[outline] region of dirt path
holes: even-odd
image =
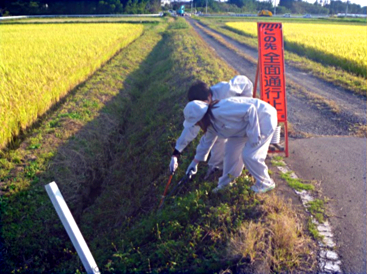
[[[292,124],[292,137],[289,142],[290,156],[284,160],[294,172],[301,178],[307,180],[315,180],[319,182],[321,193],[331,201],[328,206],[336,243],[336,249],[342,262],[342,271],[346,273],[366,273],[366,138],[354,138],[352,128],[356,125],[366,125],[366,99],[342,88],[326,82],[286,64],[287,102],[288,121]],[[210,47],[214,49],[221,58],[239,72],[254,81],[256,68],[253,63],[217,41],[196,25],[192,19],[187,19],[194,29]],[[233,46],[243,53],[257,60],[257,51],[215,31],[208,29],[224,38],[226,42]],[[314,100],[323,101],[323,104],[316,104]],[[314,138],[301,138],[306,136]],[[280,181],[278,192],[281,186]]]
[[[352,134],[351,128],[356,124],[366,125],[366,104],[365,100],[362,96],[358,96],[342,88],[326,82],[286,64],[286,82],[295,86],[301,86],[304,91],[308,94],[310,98],[305,98],[305,93],[291,90],[287,93],[288,115],[288,120],[292,125],[294,131],[298,133],[304,133],[308,136],[329,135],[329,136],[340,135],[344,136]],[[228,63],[240,73],[247,76],[254,81],[256,69],[255,65],[226,47],[197,27],[193,19],[188,19],[195,30],[217,53],[222,59]],[[228,37],[209,29],[211,31],[222,36],[229,43],[245,54],[257,59],[258,55],[257,51],[242,44]],[[329,107],[321,107],[315,104],[312,100],[316,95],[319,101],[321,98],[326,101],[332,106],[336,106],[340,110],[336,113],[331,111]],[[294,137],[298,137],[301,134],[295,134]]]

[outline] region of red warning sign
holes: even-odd
[[[258,36],[259,58],[260,86],[260,98],[273,106],[277,109],[278,117],[278,122],[287,122],[285,87],[284,52],[282,25],[281,23],[262,22],[258,22]]]

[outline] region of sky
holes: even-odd
[[[362,7],[367,6],[367,1],[365,0],[349,0],[349,3],[357,4],[361,6]],[[316,0],[301,0],[309,3],[315,3]],[[274,1],[276,1],[277,6],[279,2],[279,0],[273,0],[272,0],[274,4]],[[346,0],[340,0],[345,3],[348,1]],[[259,1],[270,1],[268,0],[256,0]],[[173,0],[172,0],[170,1],[175,1]],[[189,0],[188,0],[186,1],[191,1]],[[220,1],[223,2],[223,0]]]
[[[367,6],[367,4],[366,0],[349,0],[349,3],[357,4],[361,6],[362,7]],[[304,1],[314,4],[312,3],[315,3],[315,0],[301,0]],[[341,0],[341,1],[346,3],[348,1],[346,0]],[[279,1],[279,0],[275,0],[276,2],[278,5]],[[268,0],[257,0],[260,1],[270,1]],[[223,0],[219,0],[222,2],[223,2]],[[188,1],[192,1],[190,0],[185,0]],[[171,0],[171,1],[175,1],[175,0]],[[176,0],[176,1],[180,1],[178,0]],[[271,0],[273,1],[275,1],[273,0]]]
[[[361,6],[362,7],[367,5],[367,4],[366,0],[349,0],[349,3],[357,4]],[[314,3],[316,1],[314,0],[302,0],[310,3]],[[346,0],[341,0],[341,1],[346,3]]]
[[[349,0],[349,3],[357,4],[361,6],[362,7],[367,6],[367,1],[365,0]],[[312,3],[315,3],[315,0],[301,0],[307,2],[314,4]],[[340,0],[345,3],[348,1],[346,0]],[[256,0],[259,1],[270,1],[268,0]],[[279,0],[275,0],[276,2],[278,5],[279,1]],[[222,2],[223,2],[223,0],[219,0]],[[174,0],[170,0],[173,1],[174,1]],[[186,0],[189,1],[191,0]],[[275,1],[273,0],[271,0],[273,1]],[[179,0],[176,0],[177,1]]]
[[[366,0],[349,0],[349,3],[357,4],[361,6],[362,7],[367,6],[367,4]],[[314,4],[312,3],[315,3],[315,0],[301,0],[304,1]],[[346,3],[348,1],[346,0],[341,0],[341,1]],[[279,2],[279,0],[276,0],[277,5]],[[259,0],[262,1],[269,1],[267,0]]]

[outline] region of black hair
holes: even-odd
[[[219,101],[220,100],[216,100],[211,102],[210,102],[208,106],[208,110],[207,111],[203,117],[198,123],[198,124],[202,130],[203,130],[205,134],[207,130],[210,125],[212,125],[212,121],[215,121],[215,118],[212,112],[212,109],[217,107],[216,105]]]
[[[188,101],[199,100],[203,101],[208,100],[209,95],[212,95],[212,91],[210,89],[207,84],[202,81],[198,81],[192,85],[191,86],[188,91],[187,97],[188,99]]]

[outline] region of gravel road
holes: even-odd
[[[342,271],[346,273],[366,273],[366,138],[358,138],[354,136],[351,128],[357,124],[366,126],[366,99],[340,87],[326,82],[286,64],[286,84],[291,83],[299,86],[309,94],[327,100],[333,105],[338,107],[339,111],[335,113],[327,107],[320,107],[301,92],[294,90],[287,92],[287,109],[288,121],[292,126],[292,133],[289,141],[290,155],[284,160],[294,172],[301,178],[307,180],[317,180],[320,184],[320,190],[324,196],[330,199],[328,206],[331,213],[330,220],[333,227],[336,243],[336,249],[342,261]],[[207,44],[227,63],[240,73],[247,76],[254,81],[255,77],[256,67],[253,63],[223,45],[196,26],[194,19],[188,18],[186,19]],[[209,29],[211,31],[222,36],[226,42],[237,48],[241,52],[256,59],[258,55],[257,51],[242,44],[224,35]]]
[[[309,94],[313,95],[320,96],[339,107],[339,112],[335,113],[325,108],[321,108],[309,100],[306,100],[303,93],[291,92],[287,92],[288,121],[292,124],[293,130],[297,132],[305,133],[309,136],[327,135],[331,136],[338,135],[351,135],[350,128],[357,124],[366,124],[366,102],[364,98],[340,87],[321,80],[290,65],[286,64],[285,68],[286,74],[286,83],[292,82],[304,88]],[[253,82],[255,78],[256,69],[255,65],[226,47],[208,35],[195,25],[193,19],[188,19],[195,30],[203,39],[208,44],[212,47],[221,58],[235,69],[241,74],[248,76]],[[238,42],[224,35],[220,34],[228,42],[247,55],[257,59],[258,55],[257,51]],[[211,30],[214,33],[219,34],[218,32]]]

